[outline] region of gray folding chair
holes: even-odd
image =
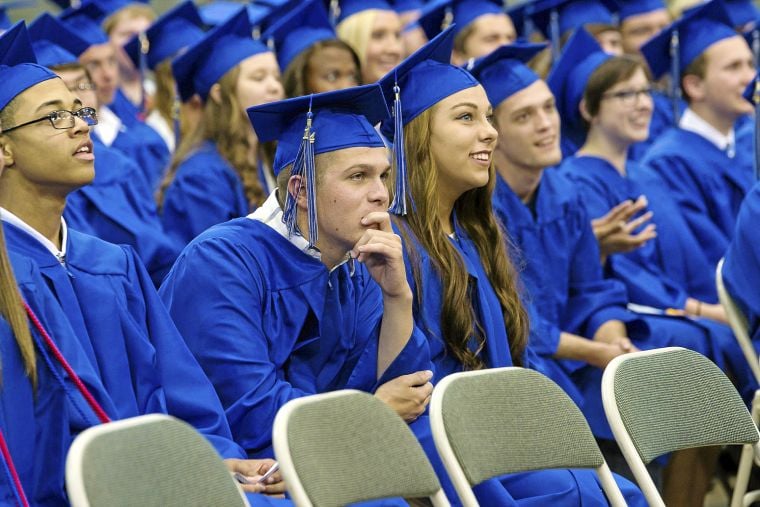
[[[296,506],[337,506],[360,501],[393,497],[416,498],[429,498],[436,507],[449,505],[434,471],[420,445],[405,422],[389,407],[379,399],[366,393],[352,390],[344,390],[295,399],[288,402],[277,413],[273,428],[273,441],[275,453],[289,493]]]
[[[677,347],[672,347],[622,355],[610,362],[604,372],[602,383],[602,396],[606,416],[619,446],[649,504],[654,507],[664,507],[664,503],[645,466],[658,456],[678,450],[705,446],[749,444],[757,445],[760,435],[742,399],[730,381],[716,365],[697,352]]]
[[[719,299],[725,311],[734,335],[737,340],[758,383],[760,383],[760,362],[749,334],[747,320],[743,313],[731,296],[725,286],[722,275],[724,259],[720,259],[716,269],[716,283]],[[743,448],[737,472],[731,503],[731,507],[748,506],[760,498],[760,491],[746,492],[752,468],[753,456],[757,462],[758,458],[754,451],[754,446],[746,445]],[[751,413],[756,425],[760,422],[760,391],[756,391],[752,402]]]
[[[608,499],[613,506],[627,505],[619,489],[582,413],[562,389],[544,375],[532,370],[514,367],[509,367],[452,374],[441,380],[435,387],[430,405],[431,426],[436,447],[463,504],[468,507],[479,505],[471,487],[488,479],[510,473],[553,468],[595,468]]]
[[[85,430],[74,440],[66,460],[66,482],[69,498],[73,507],[119,507],[133,506],[138,507],[237,506],[244,507],[250,505],[218,454],[205,438],[189,425],[173,417],[161,414],[150,414],[96,426]]]

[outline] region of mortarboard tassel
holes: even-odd
[[[301,144],[292,168],[291,176],[300,176],[300,182],[295,193],[296,198],[289,192],[286,201],[285,208],[283,212],[283,221],[286,225],[290,237],[297,230],[297,211],[296,200],[301,191],[304,179],[306,179],[307,203],[307,212],[309,227],[309,248],[315,247],[318,235],[315,184],[315,172],[314,149],[313,144],[315,140],[314,134],[311,129],[313,116],[310,103],[306,124]]]
[[[674,124],[678,124],[680,113],[680,101],[681,97],[680,80],[680,63],[679,48],[680,50],[679,34],[676,28],[671,35],[670,46],[671,68],[671,96],[673,112]]]
[[[554,62],[559,58],[560,50],[560,36],[561,38],[559,23],[559,15],[557,9],[553,8],[550,12],[550,19],[549,26],[550,36],[552,48],[552,58]]]
[[[175,140],[175,150],[179,148],[180,143],[181,139],[180,118],[180,109],[181,105],[179,93],[177,89],[176,82],[175,84],[175,88],[171,114],[172,124],[173,131]]]
[[[148,73],[147,57],[150,46],[149,40],[146,33],[143,31],[138,34],[139,46],[140,46],[139,50],[140,82],[141,86],[140,91],[141,95],[140,106],[139,108],[141,115],[144,115],[147,108],[147,96],[145,83]]]
[[[754,91],[752,96],[753,102],[755,108],[754,119],[755,120],[753,141],[754,155],[754,172],[756,181],[760,181],[760,80],[756,76],[754,83]]]
[[[755,64],[756,68],[760,62],[760,28],[753,28],[751,34],[752,40],[751,47],[754,59]]]
[[[389,208],[389,212],[398,215],[403,216],[407,214],[406,192],[407,186],[407,177],[406,162],[404,154],[404,140],[402,110],[400,99],[400,89],[396,83],[393,90],[395,95],[393,108],[394,124],[393,159],[395,167],[395,182],[394,199]]]
[[[307,213],[309,229],[309,247],[315,247],[318,239],[316,193],[315,181],[316,177],[315,160],[314,149],[315,135],[311,130],[313,113],[310,110],[307,114],[307,126],[304,138],[304,175],[306,179],[307,189]]]

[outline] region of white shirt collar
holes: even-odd
[[[60,250],[53,243],[14,214],[0,206],[0,219],[11,224],[24,231],[35,239],[40,243],[53,255],[61,262],[65,262],[65,258],[67,245],[67,226],[65,220],[61,216],[61,244],[62,246]]]
[[[283,211],[277,198],[277,190],[275,189],[263,204],[252,213],[247,216],[248,219],[260,221],[271,228],[287,240],[305,254],[318,260],[321,260],[321,252],[316,248],[310,248],[307,240],[299,232],[289,235],[287,227],[283,220]],[[332,272],[346,262],[353,260],[347,252],[345,259],[330,270]],[[353,275],[355,266],[351,261],[350,266],[350,274]]]
[[[703,137],[716,146],[719,150],[729,152],[729,157],[733,158],[732,150],[735,150],[735,133],[733,127],[728,135],[724,135],[690,109],[688,107],[684,112],[679,121],[679,127],[683,129],[697,134]]]
[[[95,132],[103,144],[110,147],[118,136],[119,132],[123,130],[122,126],[122,122],[116,114],[106,106],[100,106],[97,111],[98,117],[98,123],[94,128]]]

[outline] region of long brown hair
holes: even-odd
[[[438,174],[430,149],[432,108],[427,110],[404,127],[405,147],[409,172],[409,188],[415,207],[403,220],[402,235],[407,236],[406,229],[411,231],[421,246],[428,252],[441,279],[443,289],[441,327],[446,347],[466,369],[479,369],[486,366],[479,355],[487,340],[477,322],[470,294],[468,275],[463,259],[442,230],[438,215],[439,198],[438,179],[430,176]],[[489,280],[499,300],[509,338],[513,364],[522,365],[522,354],[526,345],[529,325],[528,318],[517,291],[517,273],[506,252],[504,235],[492,211],[491,196],[496,183],[493,163],[489,170],[489,182],[486,186],[467,191],[456,202],[454,208],[458,222],[473,241]],[[407,237],[405,243],[410,256],[412,272],[415,282],[418,301],[423,300],[419,255],[414,249],[414,243]],[[477,345],[474,351],[468,345],[473,338]]]
[[[159,206],[161,206],[167,189],[175,177],[179,166],[185,160],[205,141],[212,141],[221,155],[233,168],[241,179],[245,193],[251,207],[259,206],[265,200],[266,196],[258,175],[257,161],[250,161],[251,144],[249,138],[250,125],[244,112],[238,103],[235,90],[241,67],[237,65],[228,71],[218,82],[220,86],[219,102],[209,97],[204,106],[202,120],[192,132],[182,138],[159,190],[157,198]],[[257,148],[257,159],[263,159],[265,163],[271,163],[271,148],[260,144]]]
[[[33,387],[36,391],[38,380],[35,350],[27,318],[13,272],[7,255],[3,230],[0,224],[0,314],[8,323],[15,338],[21,354],[27,376],[29,377]]]

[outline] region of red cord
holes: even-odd
[[[0,431],[0,450],[7,465],[10,473],[19,499],[21,503],[21,507],[29,507],[29,504],[19,477],[15,468],[15,466],[2,431]]]
[[[92,409],[102,424],[112,421],[101,406],[73,369],[68,363],[60,351],[42,325],[37,317],[24,300],[23,304],[29,318],[41,335],[57,360],[62,366]]]

